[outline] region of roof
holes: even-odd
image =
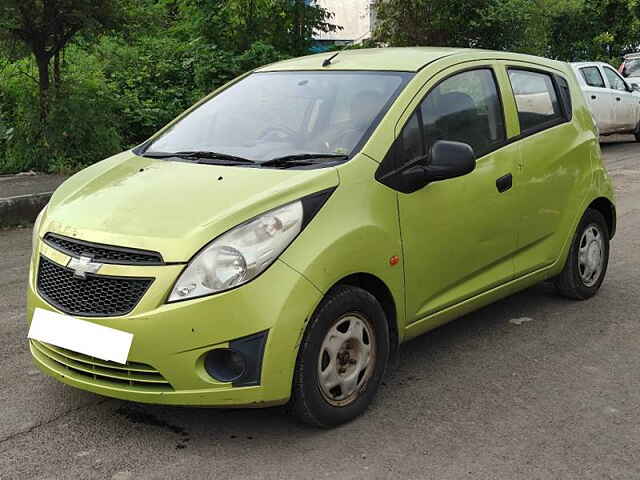
[[[399,71],[416,72],[431,63],[444,58],[455,56],[462,61],[484,60],[490,59],[528,62],[564,71],[568,63],[519,53],[462,48],[428,47],[413,47],[387,48],[359,49],[328,52],[278,62],[258,69],[257,72],[307,70],[346,70]],[[323,62],[337,54],[328,67],[323,67]]]
[[[596,61],[581,61],[579,62],[571,62],[570,65],[578,67],[587,66],[603,65],[612,66],[604,62]]]
[[[406,47],[404,48],[379,48],[346,50],[339,53],[326,69],[345,70],[371,70],[394,71],[418,71],[427,64],[444,57],[469,50],[462,49],[427,47]],[[338,52],[334,51],[282,61],[269,65],[258,70],[259,71],[302,70],[315,70],[322,69],[322,62]]]
[[[586,67],[596,67],[594,66],[608,67],[614,70],[618,70],[613,66],[612,65],[605,62],[596,61],[590,62],[582,61],[584,62],[571,62],[570,65],[575,68],[573,69],[578,69]]]

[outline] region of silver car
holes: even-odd
[[[601,135],[620,134],[633,134],[640,142],[640,86],[631,83],[626,80],[612,67],[608,64],[600,62],[580,62],[571,64],[574,70],[600,132]]]

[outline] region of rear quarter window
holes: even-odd
[[[516,69],[509,69],[508,73],[516,103],[520,125],[521,134],[530,134],[552,126],[565,120],[551,73]]]
[[[560,95],[561,100],[562,104],[562,108],[563,114],[566,120],[572,120],[572,107],[571,93],[569,85],[566,79],[562,76],[556,75],[556,81]]]

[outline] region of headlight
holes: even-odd
[[[42,209],[36,218],[34,224],[32,232],[32,252],[35,248],[39,237],[39,234],[38,236],[41,221],[48,206],[48,204],[42,208]]]
[[[304,215],[302,201],[297,201],[266,213],[234,228],[213,241],[194,257],[178,279],[168,299],[171,302],[204,296],[224,291],[249,282],[269,267],[296,237],[302,229]]]

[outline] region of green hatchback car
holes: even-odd
[[[36,363],[44,372],[71,386],[108,396],[138,402],[221,407],[287,405],[302,421],[328,428],[360,415],[373,399],[390,359],[400,344],[453,319],[541,281],[552,279],[562,295],[581,300],[595,295],[604,279],[616,222],[612,183],[602,163],[596,128],[571,68],[566,63],[511,53],[445,48],[384,48],[315,55],[273,64],[245,74],[211,94],[140,146],[90,166],[63,183],[35,222],[28,291],[29,346]]]

